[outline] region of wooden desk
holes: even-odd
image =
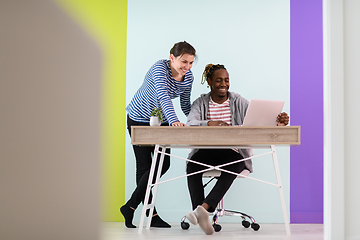
[[[184,145],[189,147],[204,146],[229,146],[233,145],[237,146],[266,145],[277,145],[281,144],[290,145],[300,145],[300,126],[258,127],[222,126],[200,126],[182,127],[158,126],[154,127],[144,126],[135,126],[131,128],[132,133],[131,144],[136,145],[154,145],[158,144],[166,146]]]
[[[300,145],[300,126],[257,127],[229,126],[219,126],[215,127],[205,126],[176,127],[164,126],[153,127],[147,126],[132,126],[131,131],[131,144],[136,145],[155,145],[155,149],[146,192],[139,228],[139,233],[142,233],[145,217],[146,210],[150,209],[149,215],[146,228],[149,229],[155,203],[158,185],[164,182],[159,182],[164,157],[166,148],[271,148],[268,154],[272,154],[277,182],[277,185],[259,180],[258,181],[277,186],[279,191],[286,231],[290,235],[290,228],[285,203],[279,168],[276,154],[275,145]],[[159,153],[160,155],[160,160],[157,174],[155,173],[155,164]],[[203,171],[217,170],[224,171],[218,166],[208,166],[208,169]],[[150,192],[152,187],[154,187],[152,202],[148,204]],[[152,178],[156,174],[156,180],[154,184],[150,183]],[[258,180],[250,177],[246,177],[254,180]],[[162,151],[158,151],[161,146]],[[166,181],[178,179],[174,178]],[[257,157],[253,155],[251,158]],[[187,176],[185,175],[178,178]]]

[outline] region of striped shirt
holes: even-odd
[[[213,101],[210,96],[209,105],[209,109],[207,115],[207,119],[213,121],[223,121],[230,125],[231,125],[231,117],[230,104],[230,100],[228,99],[221,104],[219,104]]]
[[[156,62],[149,70],[146,75],[143,83],[134,96],[129,104],[126,108],[127,113],[132,120],[139,122],[144,122],[148,123],[150,120],[150,115],[154,107],[160,107],[163,112],[163,123],[169,123],[170,125],[175,122],[179,121],[175,112],[171,99],[173,99],[180,96],[180,103],[183,113],[187,116],[191,110],[190,97],[193,80],[194,79],[191,70],[188,70],[183,81],[176,81],[172,76],[169,60],[164,59]]]
[[[210,96],[209,105],[209,109],[207,115],[207,119],[213,121],[223,121],[230,125],[232,125],[231,122],[231,117],[230,102],[229,98],[225,101],[223,103],[219,104],[213,101],[211,97]],[[235,151],[239,154],[239,150],[235,148],[233,148],[231,149]]]

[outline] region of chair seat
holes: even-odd
[[[219,177],[221,173],[221,171],[217,170],[209,170],[211,171],[204,172],[203,175],[204,178],[217,177]],[[245,169],[239,174],[245,175],[243,176],[248,176],[250,173],[251,172],[247,169]],[[242,176],[237,176],[237,178],[245,178]]]

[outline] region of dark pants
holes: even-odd
[[[199,205],[203,203],[207,203],[210,207],[209,212],[213,212],[219,202],[223,197],[227,191],[230,187],[232,183],[237,176],[229,173],[221,172],[221,174],[213,188],[210,192],[205,198],[203,185],[202,178],[202,173],[197,174],[187,177],[189,191],[193,209],[194,209]],[[199,149],[191,158],[192,160],[214,166],[215,166],[244,158],[240,154],[230,149]],[[244,162],[238,162],[240,163],[232,164],[222,168],[236,173],[240,173],[242,171],[246,168]],[[187,165],[187,174],[206,169],[206,167],[201,165],[189,162]]]
[[[133,145],[133,149],[135,154],[136,162],[136,180],[137,186],[133,192],[131,197],[126,204],[131,207],[136,209],[139,204],[144,201],[151,165],[152,161],[152,157],[154,153],[154,146],[139,146]],[[143,123],[134,121],[127,116],[127,122],[128,130],[131,137],[131,126],[149,126],[149,123]],[[169,169],[170,165],[170,156],[165,155],[162,169],[161,174],[162,175]],[[160,158],[159,154],[157,161],[155,172],[157,171]],[[153,183],[155,182],[156,174],[154,174]],[[170,153],[170,149],[166,149],[166,153]],[[152,194],[150,194],[149,203],[152,198]],[[170,125],[166,123],[161,125],[167,126]],[[156,212],[154,209],[154,215]],[[159,150],[161,151],[161,147]]]

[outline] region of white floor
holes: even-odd
[[[187,230],[182,230],[179,223],[172,223],[172,228],[168,229],[151,228],[150,230],[143,229],[142,234],[138,234],[138,228],[134,229],[129,229],[125,227],[123,222],[104,222],[102,225],[102,240],[118,240],[123,239],[130,240],[134,239],[159,240],[180,240],[184,239],[189,240],[194,239],[221,240],[227,239],[248,240],[294,240],[323,240],[323,224],[290,224],[291,231],[291,235],[286,235],[284,224],[260,224],[261,226],[258,231],[254,231],[250,228],[246,229],[241,226],[241,224],[231,223],[220,223],[223,229],[219,232],[216,232],[212,235],[205,235],[198,225],[196,226],[192,226]]]

